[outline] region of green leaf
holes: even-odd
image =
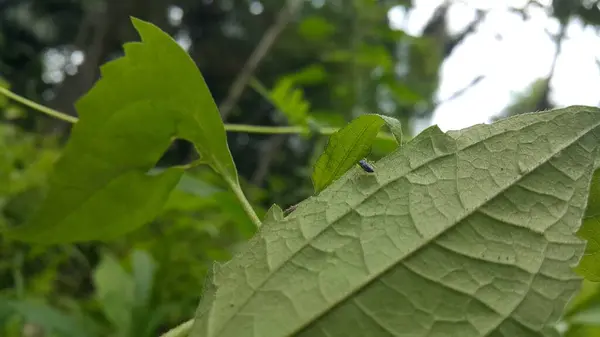
[[[579,237],[586,240],[587,244],[584,256],[576,268],[577,273],[588,280],[596,282],[600,281],[600,170],[596,170],[593,176],[592,180],[588,202],[585,215],[582,226],[578,233]]]
[[[195,196],[206,198],[219,192],[222,192],[222,189],[210,184],[205,181],[186,173],[187,174],[183,174],[176,188],[181,191],[186,192]]]
[[[301,202],[296,210],[282,220],[265,222],[243,252],[216,270],[199,305],[191,337],[255,337],[309,336],[313,337],[444,336],[478,337],[489,336],[557,336],[554,326],[567,302],[582,283],[572,269],[584,252],[584,242],[575,236],[583,215],[600,138],[600,108],[576,106],[542,113],[528,114],[445,134],[436,127],[429,128],[378,163],[375,174],[360,174],[359,169],[351,170],[318,195]]]
[[[596,337],[600,336],[600,326],[580,325],[573,325],[571,326],[570,326],[568,331],[564,334],[564,337]]]
[[[106,317],[113,325],[120,336],[126,336],[132,328],[132,312],[135,306],[136,295],[134,279],[125,270],[116,259],[115,257],[107,253],[103,257],[100,263],[94,272],[93,278],[96,291],[96,296]]]
[[[156,265],[149,253],[141,250],[134,250],[130,257],[132,268],[132,277],[134,284],[134,289],[135,293],[133,309],[131,313],[132,321],[132,330],[129,336],[153,336],[152,330],[160,323],[156,319],[161,317],[163,313],[161,308],[157,308],[153,306],[151,301],[153,292],[154,278],[156,270]]]
[[[174,138],[184,138],[194,143],[202,158],[233,187],[239,186],[236,170],[227,145],[225,131],[216,106],[199,70],[186,52],[168,35],[152,24],[133,19],[134,25],[142,37],[142,42],[124,44],[125,56],[101,67],[102,79],[76,104],[81,120],[76,124],[62,157],[55,167],[48,196],[38,211],[27,224],[10,230],[8,234],[16,239],[35,242],[52,243],[110,239],[127,233],[154,219],[160,212],[171,191],[179,181],[183,172],[182,168],[170,168],[157,175],[148,174]]]
[[[371,68],[379,67],[386,71],[391,71],[394,65],[394,61],[388,50],[383,45],[365,45],[360,46],[358,50],[343,50],[339,49],[324,54],[322,61],[336,63],[350,63],[365,67],[373,67]]]
[[[135,300],[136,306],[145,306],[149,305],[152,294],[154,277],[156,270],[156,266],[151,256],[147,252],[139,250],[135,250],[131,256],[132,269],[133,273],[132,273],[135,286]]]
[[[570,317],[570,323],[573,324],[591,325],[600,327],[600,307],[598,305],[594,307],[577,313]]]
[[[264,87],[261,83],[256,80],[251,81],[251,86],[266,99],[270,101],[282,114],[284,114],[292,125],[306,125],[308,121],[308,112],[310,109],[310,104],[304,99],[304,95],[302,90],[294,87],[295,83],[291,77],[284,77],[278,80],[274,88],[270,91]]]
[[[315,191],[317,193],[321,192],[327,186],[340,177],[351,168],[361,159],[367,156],[382,126],[387,123],[395,138],[398,144],[402,144],[402,130],[399,122],[392,118],[385,116],[373,114],[367,114],[358,117],[346,126],[335,133],[331,136],[324,152],[317,160],[314,167],[312,178]]]
[[[572,316],[582,311],[586,310],[600,302],[600,283],[598,283],[587,280],[584,279],[580,288],[576,296],[570,301],[568,306],[563,315],[567,320]]]
[[[403,132],[401,123],[396,119],[387,116],[379,115],[378,116],[383,119],[399,146],[403,143]]]
[[[308,16],[299,24],[298,29],[299,34],[308,40],[315,41],[324,41],[328,39],[335,33],[336,27],[332,23],[328,21],[324,18],[320,16]]]
[[[385,81],[390,92],[391,96],[397,104],[404,107],[408,106],[408,107],[412,106],[421,101],[425,100],[423,96],[416,92],[408,85],[403,83],[399,83],[395,77],[394,77]]]
[[[97,336],[95,333],[86,329],[85,325],[81,320],[74,316],[64,313],[57,309],[52,307],[40,300],[35,299],[15,300],[11,300],[0,298],[0,301],[14,312],[23,317],[27,323],[38,325],[44,330],[45,334],[52,336],[71,337],[78,337]]]
[[[287,77],[291,78],[295,83],[299,84],[312,85],[316,84],[321,83],[327,78],[327,73],[324,66],[318,64],[314,64],[306,67],[292,74],[287,75]]]
[[[25,117],[26,114],[24,109],[22,107],[15,105],[9,104],[11,105],[6,106],[4,110],[4,118],[7,120],[14,120]],[[0,103],[0,109],[1,107],[1,101]]]

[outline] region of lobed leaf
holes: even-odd
[[[390,117],[374,114],[366,114],[357,118],[350,123],[333,134],[330,138],[325,150],[317,160],[314,167],[312,178],[315,192],[319,193],[351,168],[361,159],[367,156],[381,128],[384,124],[388,125],[398,144],[402,144],[402,130],[399,121]]]
[[[125,56],[101,67],[102,78],[76,105],[80,118],[73,131],[62,157],[55,167],[48,196],[39,210],[27,224],[10,230],[7,234],[19,240],[48,243],[109,239],[131,231],[152,220],[157,216],[171,191],[182,177],[183,169],[171,167],[159,174],[148,174],[174,138],[184,138],[194,143],[202,158],[232,185],[239,185],[236,170],[227,145],[225,131],[216,106],[199,70],[186,52],[168,35],[152,24],[133,18],[133,23],[143,41],[125,44]]]
[[[295,211],[285,218],[271,217],[238,256],[214,270],[198,309],[191,337],[372,336],[449,336],[472,337],[495,336],[558,336],[554,325],[581,282],[572,269],[584,252],[584,242],[576,236],[585,209],[600,138],[600,108],[575,106],[542,113],[519,115],[488,125],[479,125],[460,131],[444,133],[436,127],[429,128],[392,154],[379,161],[374,174],[365,175],[357,168],[351,170],[318,195],[301,202]]]

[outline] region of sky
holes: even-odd
[[[506,10],[510,7],[523,8],[527,0],[462,0],[451,5],[448,18],[448,27],[451,33],[457,33],[475,18],[475,8],[491,10],[477,30],[460,44],[442,66],[440,86],[436,97],[442,101],[469,84],[478,76],[485,76],[483,80],[462,95],[439,106],[435,111],[430,122],[416,127],[421,129],[431,124],[437,124],[443,131],[460,129],[479,123],[486,123],[493,116],[498,114],[513,101],[516,94],[524,91],[532,82],[549,74],[556,47],[549,34],[556,34],[559,29],[559,22],[548,15],[546,10],[531,6],[527,13],[532,17],[525,22],[519,15]],[[591,27],[586,27],[577,19],[570,23],[550,86],[551,90],[550,100],[560,107],[577,104],[598,106],[600,102],[600,35]],[[389,12],[390,23],[393,27],[406,30],[409,34],[419,35],[436,8],[444,0],[414,0],[415,8],[407,13],[402,7],[396,7]],[[538,1],[549,8],[551,0]],[[503,37],[499,41],[497,35]]]

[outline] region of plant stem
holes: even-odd
[[[258,230],[261,226],[261,222],[259,218],[255,212],[253,208],[247,199],[240,186],[237,182],[228,180],[227,178],[227,182],[234,193],[238,200],[241,204],[244,210]]]
[[[259,126],[239,124],[225,124],[224,126],[226,131],[231,132],[257,133],[262,134],[305,134],[310,132],[310,129],[306,127],[296,126]],[[30,108],[38,111],[63,121],[68,122],[73,124],[78,122],[78,118],[58,111],[39,104],[16,94],[5,88],[0,87],[0,94],[5,96]],[[322,135],[330,135],[336,132],[340,128],[322,127],[315,131]],[[380,132],[376,138],[394,140],[393,136],[384,132]]]
[[[5,88],[0,87],[0,94],[1,94],[13,100],[31,108],[61,120],[66,121],[70,123],[76,123],[78,119],[74,117],[44,106],[34,102],[16,94]]]
[[[301,134],[309,132],[308,128],[297,126],[259,126],[239,124],[226,124],[225,127],[226,131],[233,132],[257,133],[264,134]],[[333,133],[339,129],[337,128],[332,128],[328,127],[326,128],[321,128],[318,130],[319,134],[328,135]]]
[[[186,337],[190,331],[194,321],[194,319],[191,319],[185,322],[184,322],[168,331],[160,336],[161,337]]]
[[[55,110],[44,106],[18,95],[5,88],[0,87],[0,94],[5,96],[26,106],[56,118],[73,124],[78,122],[78,118]],[[292,134],[305,132],[307,129],[300,127],[268,127],[245,125],[226,125],[225,130],[235,132],[260,133],[285,134]],[[227,181],[231,188],[242,205],[245,211],[251,219],[258,229],[260,228],[261,222],[248,201],[237,183],[232,181]],[[324,132],[331,133],[335,132],[335,129],[330,130],[328,129]],[[190,167],[195,165],[189,165]]]

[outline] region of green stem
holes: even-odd
[[[238,183],[229,179],[226,179],[231,189],[234,193],[240,202],[245,211],[255,225],[257,229],[261,227],[261,222],[254,210],[245,196]],[[187,336],[191,329],[194,321],[194,319],[191,319],[171,329],[159,337],[187,337]]]
[[[297,126],[289,126],[271,127],[235,124],[237,125],[225,124],[225,130],[231,132],[259,133],[262,134],[304,134],[310,132],[309,128]],[[28,99],[18,95],[5,88],[0,87],[0,94],[5,96],[28,107],[53,117],[73,124],[78,122],[78,118],[58,111],[34,102]],[[242,205],[245,211],[257,228],[260,228],[261,222],[246,198],[238,183],[233,181],[227,181],[232,190]],[[318,133],[324,135],[330,135],[336,132],[338,128],[325,127],[318,129]],[[378,138],[389,139],[395,139],[389,134],[380,131]],[[199,163],[192,163],[184,167],[191,168]]]
[[[245,212],[249,217],[258,230],[261,226],[261,222],[250,203],[247,199],[240,186],[239,183],[229,179],[227,179],[227,182],[234,193],[238,200],[241,204]]]
[[[27,99],[12,92],[6,88],[0,87],[0,94],[1,94],[13,100],[31,108],[61,120],[71,123],[76,123],[78,119],[77,118],[44,106]]]
[[[78,118],[55,110],[44,106],[18,95],[5,88],[0,87],[0,94],[5,96],[26,106],[61,120],[71,123],[78,123]],[[235,132],[260,133],[285,134],[294,134],[306,132],[306,129],[301,127],[269,127],[245,125],[226,125],[225,130]],[[261,224],[260,220],[256,214],[237,183],[232,181],[227,181],[231,188],[242,205],[244,209],[255,225],[259,228]],[[336,131],[328,129],[323,132],[332,133]],[[189,165],[189,167],[195,166],[195,163]]]
[[[171,329],[165,333],[160,336],[161,337],[186,337],[190,331],[192,327],[194,320],[195,319],[191,319]]]
[[[305,134],[310,132],[310,129],[306,127],[294,126],[279,126],[275,127],[267,126],[259,126],[239,124],[225,124],[224,126],[226,131],[231,132],[257,133],[262,134]],[[58,111],[34,102],[28,99],[18,95],[5,88],[0,87],[0,94],[5,96],[28,107],[58,119],[73,124],[78,122],[78,118]],[[326,127],[318,128],[318,133],[322,135],[330,135],[336,132],[339,128]],[[384,132],[380,132],[377,138],[384,139],[394,140],[393,136]]]
[[[247,125],[239,124],[226,124],[225,127],[226,131],[233,132],[258,133],[265,134],[297,134],[301,133],[306,132],[306,129],[301,127],[289,126],[274,127],[262,126]]]

